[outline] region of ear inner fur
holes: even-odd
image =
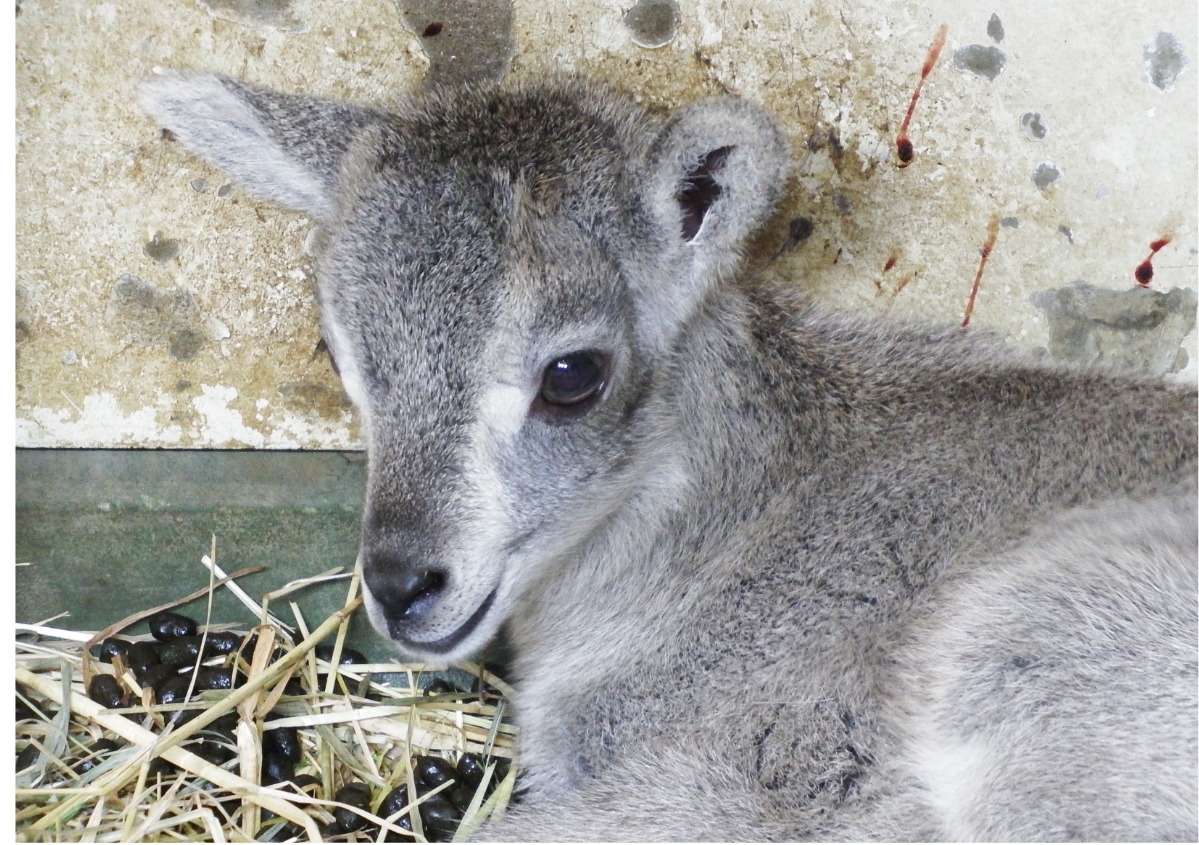
[[[692,241],[698,233],[709,208],[719,199],[722,189],[719,180],[715,177],[723,168],[727,157],[734,148],[726,145],[706,154],[695,169],[689,172],[678,195],[678,201],[683,213],[683,223],[682,232],[684,240]]]

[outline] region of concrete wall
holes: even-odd
[[[381,104],[418,88],[428,74],[448,80],[506,72],[521,79],[563,69],[607,78],[656,107],[672,107],[701,96],[730,92],[761,101],[792,134],[798,176],[755,258],[829,307],[962,321],[984,243],[994,236],[968,330],[1001,332],[1010,342],[1063,358],[1102,359],[1194,378],[1197,239],[1197,4],[1192,0],[973,3],[947,0],[850,4],[777,0],[428,2],[381,0],[21,0],[16,24],[17,138],[17,441],[19,446],[352,448],[358,445],[357,424],[326,357],[318,352],[317,318],[306,251],[310,220],[255,201],[162,134],[137,106],[136,84],[159,69],[204,68],[284,89]],[[948,35],[907,126],[915,159],[900,169],[895,144],[930,48],[942,24]],[[1160,241],[1148,286],[1137,285],[1134,273]]]

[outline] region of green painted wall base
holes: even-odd
[[[266,570],[238,581],[254,600],[290,581],[341,566],[351,571],[356,558],[366,462],[360,453],[306,452],[18,450],[16,457],[16,562],[16,580],[16,621],[36,624],[65,612],[71,615],[51,623],[56,627],[95,631],[138,611],[182,597],[208,584],[208,570],[199,563],[216,537],[216,562],[227,572],[258,564]],[[297,601],[312,628],[344,604],[349,581],[311,587],[278,601],[271,609],[286,623],[295,624],[288,601]],[[395,656],[387,641],[376,634],[360,611],[350,625],[352,644],[375,661]],[[222,587],[215,596],[213,621],[252,625],[256,622],[248,609]],[[199,599],[186,607],[186,612],[203,620],[207,601]],[[144,624],[129,631],[144,633]]]

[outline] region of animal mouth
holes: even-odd
[[[428,641],[415,640],[392,632],[393,638],[404,645],[423,651],[437,653],[444,653],[454,650],[466,637],[471,634],[488,613],[496,597],[498,588],[490,593],[466,621],[450,634],[438,640]]]

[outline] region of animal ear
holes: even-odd
[[[785,138],[767,114],[750,103],[731,97],[700,102],[677,113],[663,128],[651,153],[653,173],[650,202],[668,236],[688,245],[699,278],[735,268],[744,241],[770,214],[786,179],[789,154]]]
[[[308,214],[321,221],[330,223],[336,212],[336,186],[342,158],[354,137],[368,124],[382,117],[371,110],[316,98],[275,93],[215,75],[188,72],[161,76],[142,85],[142,105],[182,142],[239,182],[247,191]]]

